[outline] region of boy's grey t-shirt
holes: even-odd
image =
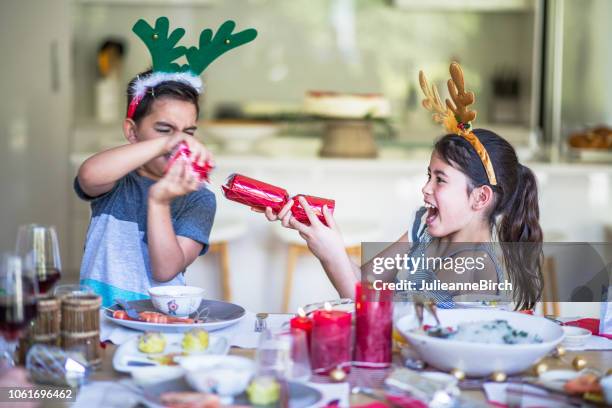
[[[80,282],[90,287],[101,296],[103,305],[108,307],[114,303],[114,299],[136,300],[148,298],[148,289],[153,286],[166,285],[185,285],[184,274],[180,272],[173,280],[166,282],[155,281],[152,276],[147,241],[147,204],[148,190],[156,182],[133,171],[119,180],[111,191],[94,198],[86,195],[75,177],[74,188],[79,197],[91,203],[91,219],[87,234],[80,272]],[[208,250],[209,236],[216,210],[215,194],[204,187],[197,191],[174,199],[171,204],[171,214],[172,224],[176,235],[186,237],[203,244],[202,255]]]

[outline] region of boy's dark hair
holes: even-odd
[[[475,150],[466,139],[457,135],[446,135],[436,142],[434,149],[445,162],[463,172],[469,178],[468,194],[476,187],[489,185],[494,192],[494,200],[493,209],[489,215],[490,226],[496,226],[498,238],[502,248],[506,269],[514,288],[514,298],[517,309],[522,308],[532,309],[540,298],[543,290],[543,280],[541,271],[543,234],[539,222],[539,210],[537,184],[533,172],[527,167],[520,164],[516,152],[509,142],[493,132],[485,129],[474,129],[473,133],[477,137],[488,152],[495,171],[498,185],[490,185],[482,162]]]
[[[189,85],[182,82],[174,81],[165,81],[152,88],[149,88],[134,112],[132,119],[137,123],[151,112],[153,102],[158,99],[166,98],[184,101],[192,103],[196,109],[196,113],[199,117],[200,108],[199,107],[199,95],[196,89]],[[148,70],[139,74],[129,82],[127,90],[127,106],[129,106],[133,98],[133,85],[138,78],[142,78],[152,74],[152,70]]]

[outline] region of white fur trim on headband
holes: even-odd
[[[155,72],[143,78],[137,78],[132,87],[133,97],[138,98],[143,97],[149,88],[152,88],[164,82],[171,81],[180,82],[189,85],[195,89],[198,93],[202,93],[202,82],[200,77],[196,76],[189,72],[177,73]]]

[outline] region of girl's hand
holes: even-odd
[[[165,175],[150,188],[149,193],[149,199],[160,204],[169,204],[175,198],[189,193],[198,190],[200,184],[198,175],[193,171],[190,163],[184,160],[176,160]]]
[[[261,213],[263,212],[268,220],[271,221],[283,220],[283,219],[287,218],[287,222],[283,222],[283,226],[288,227],[289,229],[287,215],[291,216],[291,209],[294,202],[291,198],[283,207],[279,212],[275,214],[271,207],[265,207],[265,211],[263,211],[259,208],[255,207],[251,207],[251,210],[255,212]]]
[[[340,258],[346,257],[345,245],[343,241],[341,233],[330,211],[327,206],[323,206],[323,214],[326,220],[327,226],[323,224],[315,214],[305,198],[298,197],[300,203],[304,209],[307,215],[311,225],[307,225],[300,222],[292,216],[290,211],[281,218],[282,225],[297,230],[302,238],[304,238],[310,251],[324,264]]]

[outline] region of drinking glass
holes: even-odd
[[[256,367],[258,375],[262,376],[269,375],[281,380],[287,380],[304,381],[309,379],[311,373],[309,355],[306,335],[303,330],[289,329],[281,328],[283,329],[267,329],[261,335],[259,345],[256,354]]]
[[[60,299],[69,296],[83,296],[87,295],[94,294],[94,292],[92,288],[86,285],[78,284],[62,284],[64,285],[59,285],[54,288],[53,292],[53,296]]]
[[[15,361],[13,357],[17,343],[22,331],[27,328],[31,321],[36,317],[37,311],[36,299],[38,295],[37,281],[33,271],[23,268],[22,259],[13,253],[5,253],[0,256],[0,333],[2,340],[0,347],[0,363],[5,366],[13,366]]]
[[[37,276],[40,293],[45,294],[50,290],[61,277],[61,261],[57,234],[54,227],[34,224],[20,226],[16,244],[16,252],[24,260],[24,269],[29,270],[33,270]]]

